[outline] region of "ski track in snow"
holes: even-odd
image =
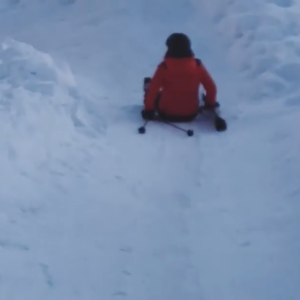
[[[142,1],[98,1],[62,0],[46,3],[36,0],[30,2],[5,0],[0,5],[0,148],[3,177],[0,192],[0,299],[11,300],[31,299],[68,300],[96,299],[191,300],[265,300],[298,299],[300,295],[298,284],[300,275],[299,250],[299,159],[300,141],[298,133],[300,95],[297,81],[299,70],[299,4],[292,1],[213,1],[177,0],[171,6],[168,0]],[[196,123],[181,125],[194,130],[195,136],[191,138],[170,126],[149,122],[146,135],[137,135],[137,129],[143,122],[140,117],[143,76],[151,76],[165,51],[164,43],[167,36],[173,31],[183,31],[190,35],[196,55],[201,58],[217,81],[222,113],[228,121],[229,129],[224,133],[216,133],[203,114]]]

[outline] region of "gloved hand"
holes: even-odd
[[[145,93],[148,91],[151,81],[151,77],[145,77],[144,80],[144,84],[143,88]]]
[[[217,116],[215,120],[215,127],[217,131],[225,131],[227,128],[227,124],[225,120],[219,116]]]
[[[204,101],[204,108],[208,110],[210,110],[216,108],[216,104],[215,103],[213,104],[209,103],[207,100],[205,103]]]
[[[147,120],[151,120],[153,119],[155,115],[155,111],[153,110],[142,110],[141,114],[143,119]]]
[[[213,104],[209,103],[208,99],[207,101],[207,96],[204,94],[202,94],[202,100],[204,103],[204,108],[208,110],[210,110],[219,106],[218,102],[217,102]]]

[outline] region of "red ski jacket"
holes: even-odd
[[[214,81],[205,67],[202,62],[198,61],[193,57],[189,58],[165,58],[163,62],[158,66],[152,79],[144,101],[144,110],[155,110],[155,100],[161,91],[161,95],[158,107],[159,110],[167,115],[186,116],[197,114],[199,106],[199,89],[202,84],[206,92],[206,100],[208,104],[215,105],[217,89]]]

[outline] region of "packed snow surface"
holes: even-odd
[[[100,300],[119,299],[144,300],[300,300],[300,203],[300,84],[300,4],[292,0],[263,1],[145,0],[52,0],[3,0],[0,4],[0,162],[2,173],[0,191],[0,300]],[[177,30],[190,36],[195,53],[209,69],[217,84],[221,113],[228,123],[228,131],[217,133],[203,115],[194,123],[181,125],[196,132],[192,138],[170,126],[149,122],[146,135],[138,135],[137,130],[143,123],[140,114],[143,97],[142,83],[145,76],[151,76],[164,55],[166,37]]]

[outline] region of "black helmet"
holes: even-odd
[[[173,33],[167,38],[166,43],[167,48],[168,46],[168,52],[167,50],[166,56],[173,57],[188,57],[193,56],[193,53],[191,49],[191,42],[188,36],[182,33]]]
[[[191,43],[190,40],[187,35],[186,35],[182,33],[173,33],[167,38],[166,42],[166,46],[169,48],[189,48],[191,47]]]

